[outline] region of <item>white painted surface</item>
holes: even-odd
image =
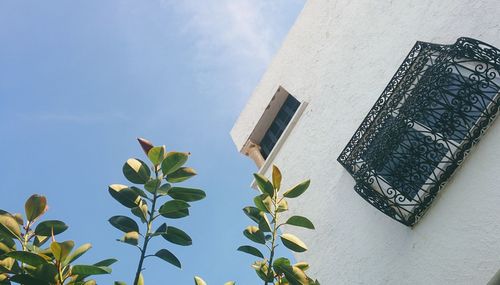
[[[500,2],[496,0],[418,0],[381,1],[359,0],[310,0],[306,6],[230,133],[239,151],[280,84],[299,100],[310,102],[273,161],[281,168],[288,186],[307,178],[312,179],[311,189],[298,200],[290,200],[290,206],[295,214],[299,213],[311,218],[317,227],[316,231],[300,230],[289,228],[285,230],[300,235],[310,248],[309,252],[296,255],[298,260],[306,260],[311,264],[310,275],[317,277],[322,284],[485,284],[500,267],[500,123],[496,122],[415,228],[411,229],[389,218],[363,200],[353,189],[354,181],[336,160],[340,153],[411,48],[417,40],[446,44],[454,43],[458,37],[469,36],[500,47]]]

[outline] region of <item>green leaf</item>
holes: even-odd
[[[300,183],[284,193],[283,196],[289,198],[295,198],[299,196],[305,192],[308,188],[310,184],[310,180],[306,180],[306,181]]]
[[[303,271],[307,271],[305,270],[309,269],[309,264],[305,262],[299,262],[295,264],[292,266],[297,267]]]
[[[13,250],[15,250],[16,247],[15,242],[11,237],[4,236],[0,234],[0,243],[2,243],[9,248]]]
[[[257,257],[264,258],[263,254],[256,248],[255,247],[246,245],[247,246],[241,246],[236,250],[243,252],[244,252]]]
[[[265,244],[265,238],[264,234],[258,227],[254,226],[248,226],[243,232],[244,235],[249,239],[254,242],[262,244]]]
[[[284,246],[295,252],[303,252],[307,250],[307,246],[297,237],[291,234],[282,234],[281,236],[281,240]]]
[[[171,213],[162,215],[164,217],[172,219],[178,219],[183,218],[189,216],[189,211],[188,209],[184,209],[176,212]]]
[[[188,234],[181,230],[172,226],[168,226],[166,230],[166,234],[162,234],[162,237],[168,241],[175,244],[183,246],[187,246],[192,245],[192,240],[190,236]]]
[[[261,277],[262,281],[273,282],[274,278],[274,272],[268,268],[268,264],[267,260],[263,260],[261,261],[256,261],[256,262],[252,264],[252,268],[254,268],[256,273],[260,279]]]
[[[310,220],[305,217],[301,216],[291,216],[286,222],[286,224],[301,227],[311,229],[315,229],[314,225],[313,224]]]
[[[254,174],[254,177],[257,185],[261,192],[268,195],[272,198],[274,195],[274,188],[271,182],[264,176],[260,174]]]
[[[271,227],[267,217],[264,212],[259,209],[255,207],[248,206],[243,209],[244,213],[251,219],[258,224],[260,229],[264,232],[271,232]]]
[[[137,184],[145,184],[150,178],[151,172],[148,166],[143,161],[133,158],[129,158],[123,166],[122,170],[125,177],[131,182]]]
[[[36,235],[33,242],[33,245],[37,247],[40,247],[48,241],[50,237],[48,236],[46,236]]]
[[[113,198],[114,198],[125,207],[130,208],[137,207],[139,204],[141,200],[140,196],[133,190],[124,185],[118,184],[113,184],[108,187],[108,191]]]
[[[80,257],[93,247],[92,246],[90,243],[86,243],[77,248],[73,253],[69,255],[65,262],[65,264],[69,264],[71,263]]]
[[[197,276],[194,277],[195,285],[207,285],[205,281],[201,278]]]
[[[179,183],[184,181],[196,175],[196,171],[192,168],[188,167],[182,167],[180,168],[174,172],[167,175],[167,181],[171,183]]]
[[[161,183],[161,180],[157,179],[152,179],[145,183],[144,187],[146,190],[147,191],[152,194],[155,194],[155,190],[160,187]]]
[[[289,259],[282,257],[275,259],[275,261],[273,263],[273,267],[291,267],[291,263]],[[278,275],[279,274],[283,274],[284,272],[285,271],[277,270]]]
[[[248,206],[244,208],[243,207],[243,212],[252,220],[257,223],[259,223],[262,218],[261,213],[262,211],[256,207]]]
[[[44,236],[48,236],[57,235],[67,230],[68,226],[63,222],[58,220],[48,220],[40,223],[36,226],[35,230],[35,234],[37,235]]]
[[[98,262],[92,265],[96,266],[103,267],[108,267],[113,264],[117,262],[119,260],[112,258],[108,259],[106,259]]]
[[[279,212],[283,212],[288,210],[288,202],[283,198],[279,203],[277,208],[276,211]]]
[[[137,187],[133,186],[131,186],[130,189],[134,191],[138,196],[140,196],[144,198],[148,198],[147,194],[141,189]]]
[[[17,274],[21,273],[22,271],[21,267],[19,265],[18,261],[16,261],[16,259],[9,257],[2,257],[2,258],[0,261],[0,267],[2,272]]]
[[[49,283],[45,281],[37,279],[27,274],[19,274],[12,276],[9,280],[9,281],[20,284],[27,285],[49,285]],[[11,283],[7,283],[5,284],[9,284]]]
[[[28,198],[28,199],[25,204],[25,209],[26,217],[28,221],[33,221],[35,220],[47,211],[48,207],[47,206],[47,201],[46,197],[35,194]]]
[[[276,190],[279,190],[281,185],[282,177],[282,175],[279,169],[276,165],[273,165],[272,174],[273,185]]]
[[[277,258],[273,263],[273,267],[277,274],[284,274],[287,280],[290,284],[291,285],[300,285],[309,284],[308,279],[305,273],[299,268],[291,265],[289,260],[285,258]]]
[[[138,243],[139,237],[139,233],[134,231],[133,232],[129,232],[124,235],[122,239],[118,240],[125,243],[133,245],[137,245]]]
[[[21,239],[21,230],[19,225],[14,217],[10,214],[5,212],[5,213],[0,214],[0,234],[2,234],[8,237],[15,239]]]
[[[174,199],[181,200],[188,202],[192,202],[204,199],[206,196],[205,192],[199,189],[190,188],[176,187],[172,187],[168,193],[168,195]]]
[[[262,218],[259,222],[258,225],[259,229],[264,232],[272,232],[271,226],[267,217],[263,212],[261,212]]]
[[[114,216],[109,219],[110,224],[114,226],[116,228],[126,233],[134,231],[139,233],[139,228],[136,222],[132,219],[128,217],[124,216]]]
[[[72,274],[77,275],[82,275],[86,276],[93,275],[110,274],[112,271],[110,268],[101,266],[89,265],[76,265],[72,267]]]
[[[272,204],[273,204],[272,200],[270,196],[266,194],[262,194],[257,196],[253,199],[255,206],[262,211],[269,213],[271,212],[272,208]]]
[[[12,215],[16,221],[17,221],[20,226],[23,226],[24,225],[23,216],[19,213],[14,214]]]
[[[43,257],[35,253],[33,253],[25,251],[12,251],[8,253],[7,253],[2,256],[2,258],[8,257],[13,258],[19,261],[19,262],[27,264],[33,266],[41,266],[42,264],[46,264],[47,262]]]
[[[46,263],[35,267],[35,270],[31,271],[29,271],[32,276],[37,279],[54,284],[57,278],[58,272],[56,265],[54,264],[53,264]]]
[[[148,209],[147,203],[141,202],[140,205],[131,209],[132,214],[140,218],[143,223],[147,223],[147,219]]]
[[[229,281],[229,282],[224,283],[224,285],[234,285],[237,283],[233,281]]]
[[[69,255],[71,252],[74,246],[74,242],[70,240],[71,241],[65,241],[61,243],[56,242],[52,242],[50,246],[50,248],[55,259],[60,262],[64,261]]]
[[[177,257],[172,253],[166,249],[161,249],[155,253],[155,257],[156,256],[166,261],[179,268],[181,268],[181,264]]]
[[[0,260],[0,276],[2,276],[1,274],[6,273],[19,273],[21,272],[21,268],[20,270],[18,263],[14,258],[8,257],[3,257]],[[1,277],[0,280],[1,282],[2,281]]]
[[[161,207],[160,206],[159,213],[163,216],[169,218],[180,218],[189,215],[189,213],[188,209],[190,206],[189,204],[181,200],[173,200],[165,202]]]
[[[167,232],[167,227],[166,223],[164,223],[160,225],[154,233],[150,234],[150,236],[155,237],[153,236],[158,236],[164,234],[168,233]]]
[[[150,149],[147,154],[148,157],[153,164],[153,165],[157,166],[158,165],[162,162],[165,157],[165,146],[158,146]]]
[[[161,196],[167,195],[172,187],[171,188],[171,184],[167,183],[166,183],[162,185],[158,188],[157,194]]]
[[[4,243],[2,242],[0,242],[0,256],[8,252],[12,251],[12,249]],[[1,275],[1,271],[0,273]]]
[[[125,282],[121,281],[116,281],[115,280],[114,285],[127,285]]]
[[[180,152],[168,152],[165,159],[163,161],[161,165],[161,167],[163,175],[167,175],[172,173],[174,172],[184,165],[188,158],[189,154],[190,153]]]

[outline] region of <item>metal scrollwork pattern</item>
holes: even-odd
[[[420,219],[436,196],[486,130],[492,123],[498,113],[500,101],[500,50],[488,44],[469,38],[459,38],[454,45],[440,45],[423,42],[417,42],[338,158],[339,162],[346,168],[356,181],[355,191],[368,202],[387,215],[408,226],[412,226]]]

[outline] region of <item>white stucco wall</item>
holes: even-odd
[[[309,104],[281,148],[274,161],[282,170],[287,186],[307,178],[312,180],[311,188],[298,200],[290,200],[290,207],[294,212],[310,217],[317,227],[317,231],[285,229],[298,235],[311,247],[307,253],[295,255],[298,260],[306,260],[311,264],[310,275],[317,277],[322,284],[486,284],[500,266],[500,123],[496,122],[447,186],[421,221],[412,229],[391,219],[367,203],[353,190],[354,180],[341,166],[336,159],[415,42],[419,40],[443,44],[453,44],[458,37],[468,36],[500,48],[500,2],[496,0],[401,0],[397,1],[381,0],[309,0],[302,13],[238,119],[231,134],[239,151],[280,84],[298,99]]]

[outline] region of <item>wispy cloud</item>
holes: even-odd
[[[275,32],[271,23],[273,19],[266,19],[265,14],[273,5],[271,1],[235,0],[207,0],[202,2],[187,0],[185,1],[175,1],[175,4],[170,1],[166,1],[172,5],[180,14],[186,17],[186,24],[183,28],[185,32],[195,34],[197,38],[196,44],[199,49],[212,54],[216,53],[225,57],[251,57],[256,64],[268,61],[276,44],[273,40],[273,35]]]
[[[185,24],[181,28],[185,34],[194,35],[194,43],[197,50],[197,59],[205,65],[216,65],[216,67],[224,67],[231,66],[231,71],[237,73],[232,75],[238,80],[238,73],[261,73],[268,64],[281,43],[290,26],[283,23],[291,17],[295,18],[297,11],[303,4],[305,0],[206,0],[202,1],[194,0],[166,0],[163,2],[173,9],[185,20]]]

